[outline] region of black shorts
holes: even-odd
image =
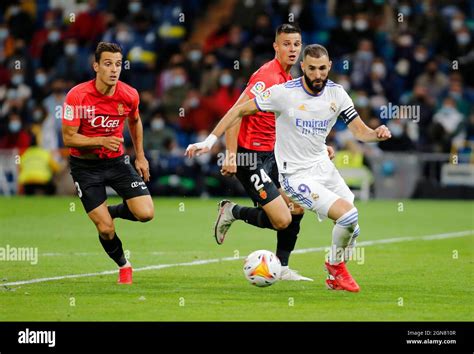
[[[92,160],[78,158],[71,156],[70,160],[71,174],[79,196],[86,211],[88,213],[100,205],[107,199],[106,190],[106,186],[110,186],[125,200],[139,196],[150,195],[147,186],[143,180],[132,165],[125,159],[125,155],[116,158]]]
[[[239,147],[237,151],[237,169],[236,176],[248,194],[255,204],[264,205],[276,199],[281,194],[278,190],[280,187],[277,165],[273,151],[269,152],[265,152],[250,150]]]

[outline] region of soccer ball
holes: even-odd
[[[276,255],[270,251],[266,250],[257,250],[250,254],[245,260],[243,269],[246,279],[252,284],[259,287],[266,287],[271,285],[279,279],[281,274],[281,265],[280,261]]]

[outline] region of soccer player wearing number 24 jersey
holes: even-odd
[[[132,284],[132,266],[125,256],[121,241],[116,233],[113,218],[121,218],[133,221],[147,222],[154,217],[154,206],[146,184],[150,178],[148,162],[145,157],[143,147],[143,129],[138,109],[139,100],[138,91],[119,80],[122,63],[122,50],[117,44],[101,42],[97,45],[93,67],[96,74],[95,79],[78,85],[71,89],[66,97],[63,110],[62,129],[64,144],[70,148],[70,158],[71,174],[81,201],[89,217],[95,225],[99,234],[99,239],[105,251],[119,267],[119,284]],[[130,163],[128,157],[124,157],[123,140],[124,121],[127,120],[135,151],[135,169]],[[107,206],[106,185],[111,187],[123,198],[123,203],[113,206]]]
[[[279,180],[286,194],[293,200],[305,208],[318,214],[320,218],[330,217],[335,223],[332,233],[332,245],[329,257],[325,264],[328,274],[326,284],[329,289],[358,292],[360,288],[348,271],[345,264],[360,232],[358,221],[358,212],[353,203],[354,196],[327,155],[325,139],[338,118],[342,119],[356,138],[364,142],[373,142],[386,140],[391,137],[390,131],[383,125],[373,130],[365,125],[354,108],[352,100],[342,87],[327,79],[332,64],[327,51],[322,45],[313,44],[305,48],[301,65],[304,76],[283,84],[273,86],[254,99],[231,109],[221,120],[213,131],[204,142],[189,145],[186,152],[189,157],[209,151],[219,136],[244,116],[260,111],[274,112],[276,119],[276,134],[275,155],[279,173]]]

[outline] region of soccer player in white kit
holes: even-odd
[[[332,245],[329,257],[325,264],[329,274],[325,284],[331,289],[358,292],[360,288],[348,271],[345,264],[350,250],[354,245],[360,231],[358,223],[358,212],[353,203],[354,196],[328,156],[325,141],[328,134],[338,118],[343,120],[356,139],[365,142],[385,141],[391,137],[390,131],[383,125],[374,130],[365,125],[354,108],[352,100],[342,87],[328,79],[331,63],[327,50],[322,45],[314,44],[305,48],[301,65],[304,76],[285,83],[273,86],[246,103],[232,108],[221,120],[213,131],[205,141],[189,145],[185,153],[190,157],[208,152],[217,139],[243,116],[260,111],[274,112],[276,119],[276,135],[275,154],[281,185],[288,196],[303,207],[318,214],[319,218],[328,217],[335,222],[332,234]]]

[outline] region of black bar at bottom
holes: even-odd
[[[134,353],[147,352],[278,352],[283,351],[287,353],[310,352],[349,352],[354,353],[383,352],[447,352],[452,353],[461,352],[472,353],[474,348],[473,323],[469,322],[347,322],[343,323],[333,322],[91,322],[29,322],[0,322],[0,353],[19,352],[124,352]]]

